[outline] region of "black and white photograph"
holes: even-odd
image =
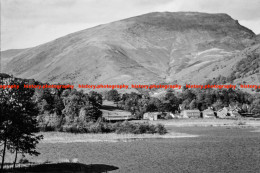
[[[260,173],[260,0],[0,0],[0,173],[155,173]]]

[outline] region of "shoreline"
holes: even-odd
[[[215,118],[209,119],[204,119],[201,118],[197,119],[173,119],[167,120],[149,121],[145,120],[133,121],[134,122],[148,122],[152,124],[161,124],[167,127],[229,127],[227,126],[234,127],[241,127],[256,128],[260,128],[260,119],[257,119],[255,120],[243,118],[239,119],[219,119]]]
[[[126,142],[138,140],[155,139],[166,139],[179,138],[183,138],[198,137],[198,135],[194,135],[183,133],[168,132],[168,133],[163,135],[155,134],[128,134],[104,133],[90,134],[92,133],[80,134],[75,134],[64,132],[42,132],[38,134],[42,134],[45,138],[39,143],[75,143],[82,142],[80,143],[95,142]]]
[[[39,143],[81,143],[104,142],[128,142],[137,140],[160,139],[184,138],[196,137],[200,136],[186,133],[182,133],[176,132],[171,129],[173,127],[216,127],[223,128],[227,127],[234,128],[251,128],[254,130],[251,132],[260,132],[260,121],[255,120],[241,119],[235,119],[237,120],[231,119],[173,119],[171,120],[145,121],[147,120],[129,121],[136,123],[148,122],[155,125],[160,124],[164,125],[167,129],[168,133],[163,135],[155,134],[127,134],[105,133],[80,133],[56,132],[40,132],[39,134],[43,135],[44,139]]]

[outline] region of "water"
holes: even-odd
[[[176,128],[176,127],[169,130],[190,134],[200,135],[199,137],[193,138],[156,139],[133,139],[126,141],[122,141],[111,143],[73,143],[40,144],[39,149],[42,154],[34,160],[45,160],[56,161],[60,159],[65,159],[78,158],[81,163],[88,164],[104,164],[118,167],[118,169],[112,172],[196,172],[200,173],[217,172],[239,172],[244,173],[251,172],[255,173],[260,172],[260,133],[254,132],[250,132],[254,129],[227,128],[225,127],[186,127]]]

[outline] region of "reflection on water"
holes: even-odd
[[[17,168],[16,171],[19,172],[28,172],[32,173],[37,172],[46,172],[57,173],[64,172],[83,173],[87,173],[91,172],[100,173],[104,172],[113,171],[119,169],[118,167],[110,165],[100,164],[94,164],[88,165],[80,163],[52,163],[48,164],[30,165],[26,167]],[[10,170],[5,170],[5,172],[8,172],[12,170]]]
[[[114,141],[119,142],[130,142],[135,141],[148,140],[148,138],[127,138],[123,139],[117,139]]]

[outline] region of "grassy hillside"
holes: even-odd
[[[183,83],[187,81],[197,81],[202,82],[221,73],[213,70],[215,66],[228,66],[221,71],[227,74],[232,72],[229,63],[233,64],[238,52],[254,43],[255,34],[249,29],[242,26],[235,20],[225,14],[213,14],[189,12],[177,12],[175,13],[163,12],[161,13],[151,13],[122,20],[103,25],[101,25],[71,34],[27,50],[22,52],[4,66],[5,71],[19,77],[28,78],[33,78],[45,82],[57,83],[58,82],[80,84],[88,83],[95,84],[112,84],[125,83],[129,84],[136,83],[146,84],[178,81],[178,83]]]

